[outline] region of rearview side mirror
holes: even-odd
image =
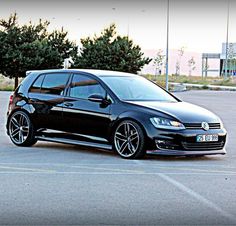
[[[104,99],[104,97],[98,94],[93,94],[89,96],[88,99],[89,101],[94,102],[103,103]]]
[[[89,101],[94,102],[100,103],[104,105],[105,106],[109,105],[110,103],[111,105],[111,101],[105,98],[101,95],[97,94],[93,94],[89,96],[88,99]]]

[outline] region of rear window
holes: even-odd
[[[67,73],[51,73],[49,74],[44,74],[39,76],[33,84],[30,89],[30,92],[38,93],[42,93],[56,95],[63,95],[63,93],[67,84],[69,78],[69,74]]]

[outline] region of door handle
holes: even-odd
[[[73,103],[67,102],[66,102],[63,104],[67,107],[72,107],[73,105]]]
[[[29,100],[33,103],[40,102],[40,100],[36,98],[32,98]]]

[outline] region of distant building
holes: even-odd
[[[205,76],[205,78],[208,74],[208,72],[217,72],[219,76],[221,76],[225,74],[225,73],[227,69],[227,75],[236,75],[236,43],[228,43],[228,49],[227,53],[228,57],[228,61],[226,65],[226,43],[222,43],[222,52],[220,53],[202,53],[202,76]],[[211,60],[212,59],[219,59],[219,68],[210,68],[209,65],[209,60]]]

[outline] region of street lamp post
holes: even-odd
[[[228,41],[229,25],[229,10],[230,0],[228,0],[227,15],[227,24],[226,39],[226,49],[225,51],[226,55],[225,59],[226,57],[225,62],[226,60],[225,65],[225,69],[224,78],[227,78],[228,74]]]
[[[168,78],[169,80],[168,76],[169,62],[168,63],[169,59],[169,0],[167,0],[167,35],[166,50],[166,89],[168,92]]]

